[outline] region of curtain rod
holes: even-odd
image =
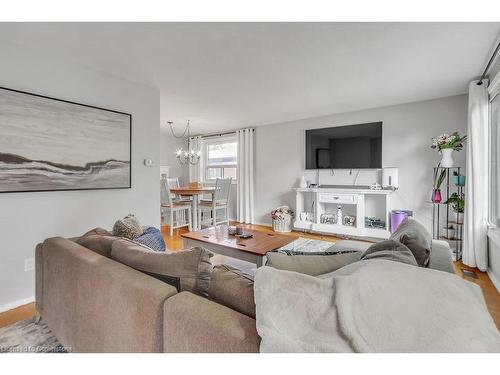
[[[491,57],[488,62],[486,67],[481,76],[477,85],[482,85],[482,82],[488,72],[489,69],[494,60],[495,60],[496,56],[500,49],[500,41],[499,41]]]
[[[229,131],[220,133],[215,133],[204,135],[198,136],[202,138],[207,138],[223,136],[225,135],[236,134],[237,130],[231,130],[233,131]],[[252,131],[256,131],[255,130],[254,128],[248,128],[251,129]],[[196,136],[193,136],[190,138],[194,138]],[[242,129],[237,129],[240,130],[244,130]]]

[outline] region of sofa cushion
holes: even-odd
[[[411,251],[417,262],[418,266],[423,267],[428,267],[430,258],[430,249],[427,248],[421,245],[417,239],[409,235],[405,234],[400,238],[400,242],[404,245]]]
[[[266,265],[278,269],[297,272],[313,276],[316,276],[334,271],[348,264],[355,262],[359,260],[362,252],[357,251],[355,252],[343,253],[327,255],[289,255],[276,252],[270,252],[266,254],[267,261]]]
[[[219,265],[214,267],[212,274],[208,295],[209,299],[226,306],[250,317],[255,318],[255,307],[253,285],[253,277],[235,268],[225,265]]]
[[[130,239],[134,239],[140,236],[144,232],[139,222],[135,216],[130,214],[124,218],[116,221],[113,227],[113,235]]]
[[[372,244],[373,243],[360,241],[352,240],[341,240],[332,245],[329,249],[329,251],[335,251],[339,252],[354,251],[363,252],[367,250]]]
[[[96,235],[113,236],[113,233],[107,230],[100,227],[96,227],[88,231],[84,234],[81,236],[83,237],[85,236]]]
[[[165,282],[176,287],[178,291],[190,291],[200,295],[207,296],[212,268],[210,260],[214,253],[200,247],[196,247],[186,250],[168,253],[158,252],[152,250],[147,247],[130,240],[124,239],[118,239],[112,243],[111,258],[117,261]]]
[[[163,351],[167,353],[228,353],[259,352],[260,339],[256,330],[256,320],[223,305],[188,292],[182,292],[165,300],[163,312],[166,318],[163,323],[164,340]],[[213,372],[218,371],[214,368]]]
[[[404,245],[396,241],[392,240],[385,240],[372,245],[361,255],[361,260],[382,259],[394,261],[408,264],[417,266],[418,265],[411,251]]]
[[[80,245],[85,247],[101,255],[110,258],[112,243],[119,238],[111,235],[94,234],[88,235],[87,234],[83,236],[73,240]]]

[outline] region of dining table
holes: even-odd
[[[198,223],[198,203],[200,195],[211,195],[212,202],[215,202],[214,197],[217,188],[213,186],[211,187],[197,187],[183,186],[185,187],[174,188],[170,188],[171,193],[181,196],[186,197],[192,197],[191,201],[192,209],[192,227],[194,231],[201,229],[201,223]]]

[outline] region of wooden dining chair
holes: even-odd
[[[167,225],[169,225],[170,231],[170,236],[173,236],[173,230],[182,227],[188,227],[188,231],[192,231],[192,225],[191,206],[190,202],[180,202],[173,199],[169,184],[167,180],[161,180],[160,184],[161,192],[161,210],[163,222],[167,221]]]
[[[202,224],[207,223],[214,226],[224,223],[229,224],[229,215],[230,193],[232,178],[224,178],[226,179],[216,178],[216,190],[213,196],[213,200],[201,200],[199,204],[198,215],[199,223]],[[223,214],[219,221],[217,215],[218,212],[222,212]]]

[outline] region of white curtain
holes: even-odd
[[[203,164],[201,159],[200,162],[196,165],[188,165],[189,171],[189,181],[186,181],[186,185],[190,182],[201,182],[201,172],[202,174],[201,168]],[[202,137],[200,136],[194,136],[196,137],[191,137],[189,140],[189,150],[201,151],[202,143]],[[203,157],[203,153],[202,151],[202,156],[200,157]]]
[[[464,234],[463,263],[469,266],[478,268],[482,271],[486,271],[488,263],[487,256],[487,242],[489,191],[488,176],[489,129],[488,122],[489,104],[487,87],[489,83],[484,79],[482,85],[477,85],[478,80],[471,82],[469,86],[469,100],[467,133],[468,137],[466,153],[466,171],[467,175],[465,193]]]
[[[242,223],[254,224],[254,129],[250,128],[236,131],[237,135],[238,152],[237,179],[238,188],[237,193],[237,220]]]

